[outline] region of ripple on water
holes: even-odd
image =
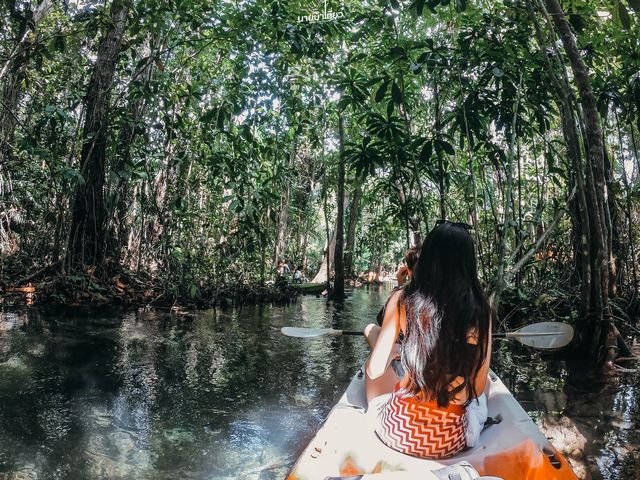
[[[16,373],[29,373],[29,368],[23,357],[13,356],[0,363],[0,368],[6,369],[6,371]]]

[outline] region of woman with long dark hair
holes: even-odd
[[[430,458],[445,458],[458,452],[466,446],[465,432],[466,428],[465,410],[468,405],[483,394],[487,379],[491,349],[491,310],[478,280],[474,244],[467,224],[439,221],[424,242],[411,282],[405,289],[394,293],[388,302],[383,323],[366,366],[366,391],[370,414],[374,416],[375,430],[382,441],[392,448],[407,454]],[[389,365],[397,354],[396,342],[400,342],[401,363],[405,373],[401,379]]]

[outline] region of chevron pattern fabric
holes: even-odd
[[[451,404],[446,409],[438,407],[435,402],[423,402],[413,397],[405,397],[397,390],[381,408],[378,419],[379,423],[376,432],[382,441],[393,449],[409,455],[432,459],[438,459],[448,457],[461,451],[466,446],[465,431],[465,410],[463,406]]]

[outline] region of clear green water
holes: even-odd
[[[295,339],[282,336],[279,330],[284,325],[360,329],[373,319],[390,290],[374,288],[356,290],[342,306],[321,298],[303,297],[289,307],[254,307],[225,312],[203,311],[188,319],[163,314],[125,311],[33,310],[0,314],[0,480],[35,479],[282,479],[368,354],[362,337]],[[559,410],[587,437],[588,468],[595,478],[630,479],[636,476],[640,438],[639,401],[640,383],[636,373],[624,373],[605,382],[593,382],[560,362],[546,362],[529,350],[502,342],[496,344],[495,367],[528,411],[540,419]]]
[[[377,289],[356,291],[341,307],[316,297],[304,297],[289,307],[250,307],[240,311],[199,313],[192,319],[181,319],[162,314],[108,311],[77,313],[38,310],[5,314],[0,339],[0,478],[126,479],[130,478],[177,479],[281,479],[337,399],[367,353],[362,337],[326,338],[303,340],[284,337],[279,330],[284,325],[361,329],[378,311],[387,292]]]

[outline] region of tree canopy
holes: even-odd
[[[572,307],[560,313],[584,324],[584,335],[602,358],[615,354],[614,309],[638,287],[638,258],[640,94],[640,3],[636,0],[565,1],[551,0],[384,0],[317,3],[294,1],[113,0],[105,2],[7,1],[0,6],[0,248],[3,283],[14,286],[55,270],[69,277],[85,272],[108,282],[122,271],[150,274],[176,296],[198,298],[209,283],[263,282],[275,278],[279,261],[303,265],[311,278],[326,262],[339,278],[396,266],[406,248],[422,240],[438,218],[472,223],[483,278],[495,306],[528,298],[543,302],[569,295]]]

